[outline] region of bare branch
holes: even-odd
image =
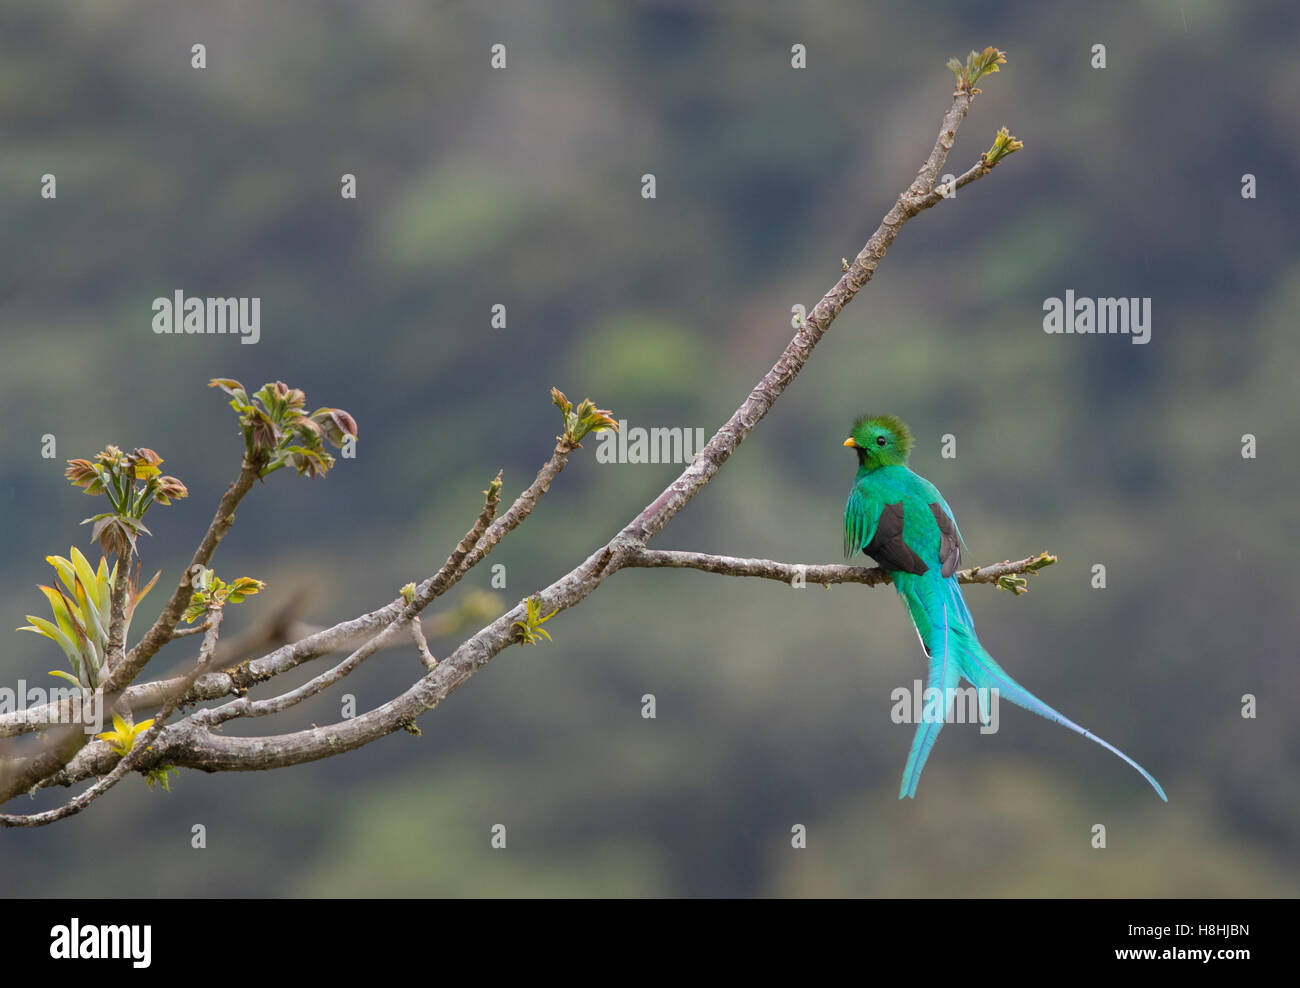
[[[181,638],[188,637],[198,634],[204,634],[210,627],[209,623],[205,622],[190,628],[183,628],[174,630],[171,635],[171,640],[176,640]]]
[[[952,194],[958,189],[962,188],[987,174],[996,164],[990,165],[981,161],[956,178],[953,182],[943,184],[935,187],[933,191],[914,204],[915,213],[932,207],[947,198],[951,198]]]
[[[430,582],[436,584],[443,583],[459,571],[470,568],[474,563],[464,566],[466,558],[484,535],[496,514],[499,503],[502,484],[502,472],[498,471],[497,475],[484,492],[485,498],[484,507],[475,523]]]
[[[384,646],[385,641],[394,639],[407,620],[401,620],[390,625],[371,638],[341,662],[296,688],[269,699],[253,701],[244,696],[217,707],[198,711],[190,717],[206,726],[216,725],[238,717],[258,717],[281,712],[318,694],[351,673],[364,661]]]
[[[433,670],[437,664],[437,659],[433,656],[418,619],[410,623],[409,627],[411,635],[415,642],[422,661],[428,670]]]
[[[131,585],[130,572],[130,564],[134,555],[134,549],[128,545],[124,556],[119,553],[116,569],[116,576],[112,587],[110,601],[110,621],[105,658],[110,670],[117,668],[124,660],[125,638],[127,624],[126,615],[127,596]]]
[[[192,595],[191,576],[195,566],[207,566],[220,543],[233,524],[235,508],[252,487],[258,476],[258,467],[244,459],[238,478],[229,487],[221,499],[217,511],[191,561],[172,596],[151,628],[127,655],[125,661],[113,671],[105,687],[105,696],[119,692],[131,683],[157,651],[171,639]]]
[[[642,549],[626,552],[621,565],[626,568],[689,568],[722,575],[761,578],[790,584],[797,580],[810,584],[825,585],[851,583],[872,586],[890,582],[889,572],[883,568],[832,564],[794,564],[762,559],[743,558],[692,552]],[[1028,576],[1057,561],[1055,557],[1045,552],[1018,561],[973,567],[959,571],[956,575],[962,584],[984,583],[1002,585],[1006,578],[1019,575]]]
[[[506,513],[495,521],[480,537],[472,550],[465,554],[454,574],[434,596],[444,592],[484,558],[508,533],[516,528],[531,514],[541,496],[547,492],[551,483],[565,467],[569,454],[577,447],[566,439],[559,438],[551,457],[541,468],[530,486],[518,496]],[[429,583],[436,583],[443,574],[439,573]]]

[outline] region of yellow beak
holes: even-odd
[[[858,448],[858,445],[852,437],[848,437],[843,443],[843,446],[848,447]]]

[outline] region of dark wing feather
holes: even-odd
[[[904,520],[904,505],[901,502],[883,507],[872,539],[863,550],[883,567],[890,570],[919,574],[927,572],[929,567],[906,543],[903,536]]]
[[[939,556],[942,564],[941,573],[944,578],[951,577],[960,565],[960,538],[954,522],[939,504],[932,502],[929,506],[940,531],[940,549]]]

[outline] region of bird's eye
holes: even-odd
[[[883,447],[887,442],[886,438],[882,435],[883,436],[877,436],[875,441],[877,446]]]

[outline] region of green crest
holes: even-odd
[[[905,463],[914,445],[914,439],[907,425],[894,415],[864,415],[855,420],[850,435],[860,451],[860,457],[880,465]],[[879,442],[883,437],[884,443]]]

